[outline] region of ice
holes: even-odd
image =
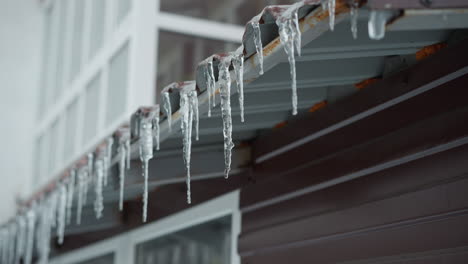
[[[327,6],[328,5],[329,18],[329,22],[330,30],[332,31],[334,30],[335,22],[335,12],[336,4],[335,0],[328,0]]]
[[[244,122],[244,101],[243,80],[243,73],[244,61],[243,50],[244,48],[242,44],[241,47],[232,54],[233,55],[232,64],[235,72],[238,96],[240,110],[241,122]]]
[[[106,143],[107,148],[106,151],[106,155],[104,159],[104,165],[103,163],[104,168],[103,181],[104,186],[107,186],[108,180],[108,172],[110,168],[112,160],[112,148],[114,140],[112,136],[107,138]]]
[[[215,81],[213,63],[212,59],[214,58],[210,57],[206,60],[205,61],[204,74],[207,87],[208,99],[208,117],[211,117],[211,108],[215,106],[215,96],[214,98],[215,92]],[[212,99],[213,96],[213,101]]]
[[[88,178],[87,180],[87,176],[88,177],[87,173],[87,168],[85,167],[81,167],[78,171],[78,187],[77,208],[77,218],[76,220],[78,225],[81,224],[81,218],[82,208],[86,202]]]
[[[144,188],[143,197],[143,222],[146,222],[147,218],[148,192],[148,166],[149,160],[153,158],[153,130],[152,126],[154,117],[159,113],[159,107],[157,112],[155,109],[148,109],[141,114],[140,119],[140,129],[139,133],[140,137],[139,145],[140,159],[143,165]]]
[[[25,215],[21,215],[17,217],[16,225],[17,223],[17,230],[16,245],[15,258],[14,263],[20,264],[20,259],[24,258],[25,248],[25,244],[27,237],[27,220]]]
[[[57,196],[57,192],[52,192],[42,203],[40,206],[39,211],[40,212],[39,217],[38,230],[36,238],[36,243],[38,250],[38,263],[43,264],[49,263],[48,261],[50,250],[51,226],[52,227],[53,220],[55,217],[55,209]]]
[[[127,169],[130,169],[131,161],[131,155],[130,134],[128,140],[125,141],[126,150],[126,155]]]
[[[172,131],[172,109],[169,95],[169,91],[164,91],[160,94],[162,95],[163,106],[163,110],[164,110],[167,117],[168,124],[169,128],[169,131]]]
[[[199,113],[198,104],[198,100],[196,92],[194,92],[191,97],[191,107],[193,112],[193,116],[195,124],[195,138],[198,142],[199,138]]]
[[[99,219],[102,217],[103,205],[103,193],[102,195],[103,190],[105,165],[104,165],[106,158],[107,157],[101,157],[97,158],[94,165],[95,167],[95,181],[94,185],[95,189],[95,196],[94,207],[96,218]]]
[[[65,184],[61,184],[59,187],[58,208],[58,212],[57,217],[58,221],[57,228],[58,244],[63,244],[64,235],[66,222],[67,199],[67,188]]]
[[[123,209],[123,199],[124,189],[125,175],[126,169],[130,168],[129,167],[129,163],[126,164],[127,158],[129,157],[128,153],[130,152],[130,133],[128,128],[127,128],[119,130],[120,134],[118,149],[119,161],[119,185],[120,189],[119,196],[119,210],[122,211]]]
[[[261,38],[261,32],[259,22],[260,19],[262,14],[259,14],[252,19],[251,23],[253,30],[253,39],[257,54],[257,58],[259,65],[260,71],[259,69],[259,74],[263,76],[264,71],[263,66],[263,46]]]
[[[27,232],[25,244],[24,264],[31,264],[32,260],[33,249],[34,241],[35,228],[36,218],[35,208],[33,206],[33,209],[29,209],[26,214],[27,228]]]
[[[385,35],[385,31],[386,23],[391,17],[393,13],[391,11],[385,10],[372,10],[370,13],[370,17],[368,23],[368,30],[369,36],[371,39],[378,40],[382,39]]]
[[[195,83],[191,82],[180,89],[180,99],[181,125],[181,129],[183,137],[183,157],[186,168],[187,174],[186,182],[187,186],[187,203],[191,203],[190,175],[191,146],[192,140],[192,133],[194,114],[198,120],[198,104],[197,93],[195,89]]]
[[[70,170],[70,176],[68,177],[67,188],[67,224],[68,226],[71,222],[72,210],[71,212],[73,205],[73,196],[75,193],[75,185],[76,175],[76,171],[74,168]]]
[[[89,176],[93,175],[93,167],[94,157],[94,153],[88,153],[87,156],[87,162],[88,174]]]
[[[50,194],[49,195],[49,205],[50,215],[51,227],[57,227],[57,218],[58,198],[58,191],[57,189],[53,189],[55,190]]]
[[[358,20],[358,4],[357,2],[353,2],[351,5],[350,11],[350,15],[351,29],[352,35],[354,39],[357,39],[358,35],[358,30],[357,26]]]
[[[291,83],[292,93],[292,114],[295,115],[297,114],[297,92],[296,77],[295,56],[294,52],[295,48],[300,54],[300,48],[301,44],[300,42],[301,36],[298,24],[298,17],[297,13],[298,11],[299,5],[292,5],[289,9],[285,11],[282,15],[277,18],[276,23],[279,29],[280,40],[284,47],[284,49],[287,55],[290,66]]]
[[[232,122],[231,107],[230,98],[231,78],[229,68],[231,64],[232,56],[221,57],[219,64],[219,74],[218,83],[220,91],[221,104],[221,108],[223,123],[224,150],[225,168],[225,178],[228,178],[230,170],[232,149],[234,146],[232,139]]]
[[[67,186],[67,201],[66,208],[67,206],[66,219],[66,223],[69,224],[71,223],[72,209],[74,193],[76,191],[74,191],[76,176],[76,171],[74,168],[69,171],[70,175],[68,179]]]
[[[156,149],[159,150],[160,148],[160,133],[159,116],[158,114],[154,117],[153,122],[153,135],[156,142]]]
[[[8,244],[7,242],[8,248],[8,263],[13,263],[13,262],[15,258],[15,243],[13,243],[11,242],[16,240],[17,232],[17,227],[15,222],[11,222],[8,228]]]

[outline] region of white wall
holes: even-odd
[[[26,198],[32,187],[32,157],[33,149],[32,138],[36,118],[37,100],[38,91],[41,41],[41,11],[39,5],[39,0],[0,0],[0,224],[6,222],[16,211],[16,198]]]

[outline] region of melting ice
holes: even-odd
[[[295,57],[294,53],[295,47],[299,56],[300,55],[301,39],[301,33],[299,27],[298,17],[297,13],[298,11],[299,5],[293,5],[277,18],[276,23],[278,25],[280,38],[282,44],[287,55],[290,66],[290,72],[292,83],[291,85],[292,89],[292,105],[293,107],[292,114],[295,115],[297,114],[297,91],[296,76]]]
[[[124,191],[125,173],[126,169],[129,169],[129,165],[130,165],[129,161],[130,153],[130,133],[128,128],[127,128],[119,130],[120,134],[118,149],[119,161],[119,185],[120,189],[119,194],[119,210],[122,211],[123,209],[123,197]]]
[[[103,205],[103,193],[102,195],[103,190],[105,165],[104,166],[106,157],[98,157],[94,165],[95,167],[95,181],[94,185],[95,189],[95,196],[94,208],[96,216],[98,219],[102,217]]]
[[[261,18],[262,14],[260,14],[256,16],[251,20],[251,24],[253,29],[253,39],[257,54],[257,58],[259,65],[260,70],[258,74],[263,75],[264,71],[263,66],[263,46],[261,38],[261,32],[259,22]]]
[[[244,101],[243,80],[243,73],[244,61],[243,50],[244,48],[242,44],[241,47],[232,54],[232,64],[235,72],[238,96],[240,110],[241,122],[244,122]]]
[[[181,129],[183,137],[183,154],[184,162],[186,167],[187,175],[186,181],[187,187],[187,201],[190,205],[191,201],[190,176],[190,168],[191,150],[192,136],[193,120],[195,116],[197,136],[198,138],[198,104],[197,93],[195,89],[195,82],[190,82],[181,87],[180,93],[180,101],[181,123]]]
[[[225,56],[220,58],[219,66],[219,73],[218,84],[220,89],[221,105],[221,110],[223,122],[224,151],[225,167],[225,178],[228,178],[231,167],[231,159],[232,149],[234,146],[232,139],[232,122],[231,107],[230,98],[231,78],[229,68],[231,64],[232,56]]]

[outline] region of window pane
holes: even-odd
[[[50,42],[52,26],[52,8],[49,8],[45,14],[44,31],[42,53],[42,59],[41,82],[41,89],[39,93],[39,114],[41,118],[46,111],[48,105],[47,100],[47,96],[49,88],[48,75],[49,56],[51,47],[50,46]]]
[[[126,106],[126,95],[128,84],[128,42],[117,52],[111,60],[109,65],[108,98],[112,98],[110,99],[107,104],[106,124],[110,124],[118,118],[122,114],[125,112]]]
[[[193,80],[197,65],[207,57],[215,53],[225,52],[227,50],[233,50],[237,48],[238,44],[231,43],[186,35],[164,31],[160,31],[159,36],[158,65],[157,72],[157,94],[167,85],[173,82],[189,80]]]
[[[116,20],[118,25],[123,19],[124,19],[129,12],[131,8],[131,0],[119,0],[117,6],[117,18]]]
[[[106,15],[105,0],[92,0],[93,8],[92,6],[93,13],[92,11],[90,46],[90,58],[93,58],[96,53],[102,45],[104,39],[105,23],[106,19],[105,18]]]
[[[231,216],[227,216],[222,218],[198,225],[145,242],[141,243],[136,246],[136,264],[158,263],[189,264],[200,264],[204,263],[217,264],[225,264],[230,263],[231,255]]]
[[[73,22],[72,43],[71,65],[70,76],[71,80],[73,80],[79,72],[80,70],[82,59],[81,60],[82,54],[82,44],[84,16],[84,5],[85,1],[74,1],[75,5],[75,10]]]
[[[56,120],[53,124],[50,130],[49,149],[48,155],[50,156],[49,158],[48,177],[52,177],[52,173],[54,173],[58,166],[57,157],[57,148],[59,144],[58,144],[60,140],[59,136],[59,120]]]
[[[113,264],[114,262],[114,255],[113,253],[109,253],[109,254],[102,256],[101,256],[87,260],[76,263],[73,264]]]
[[[101,84],[101,75],[97,74],[89,83],[86,89],[85,117],[84,121],[85,123],[84,127],[83,140],[82,142],[87,145],[91,139],[96,135],[97,130],[97,126],[99,111],[99,96]]]
[[[221,22],[234,24],[245,25],[252,17],[261,12],[266,5],[279,4],[290,4],[298,1],[296,0],[161,0],[161,10],[168,12],[189,16]]]
[[[71,1],[66,0],[64,1],[59,1],[55,3],[59,8],[58,34],[57,35],[57,48],[56,52],[57,54],[56,58],[55,81],[55,87],[53,96],[54,102],[59,97],[63,89],[63,73],[64,75],[63,68],[64,64],[63,62],[66,56],[65,51],[65,43],[66,29],[67,31],[66,25],[68,14],[67,15],[68,9],[68,5]]]
[[[76,134],[78,115],[78,100],[76,100],[68,107],[67,111],[66,122],[65,132],[66,130],[65,136],[64,153],[64,157],[66,161],[71,158],[75,151],[75,145]]]

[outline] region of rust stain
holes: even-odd
[[[287,122],[285,121],[278,123],[274,126],[274,129],[278,129],[286,126],[287,124]]]
[[[415,55],[417,60],[421,60],[426,58],[436,53],[447,46],[447,44],[443,42],[444,43],[438,43],[427,46],[424,47],[417,52],[416,53]]]
[[[263,51],[263,55],[265,56],[269,56],[273,51],[280,43],[280,38],[278,37],[275,39],[266,46],[264,47]]]
[[[325,107],[328,103],[325,99],[324,101],[322,101],[313,105],[311,108],[309,108],[308,112],[312,113],[317,111]]]
[[[371,78],[367,79],[353,85],[359,90],[361,90],[373,83],[374,83],[379,80],[381,79],[379,78]]]

